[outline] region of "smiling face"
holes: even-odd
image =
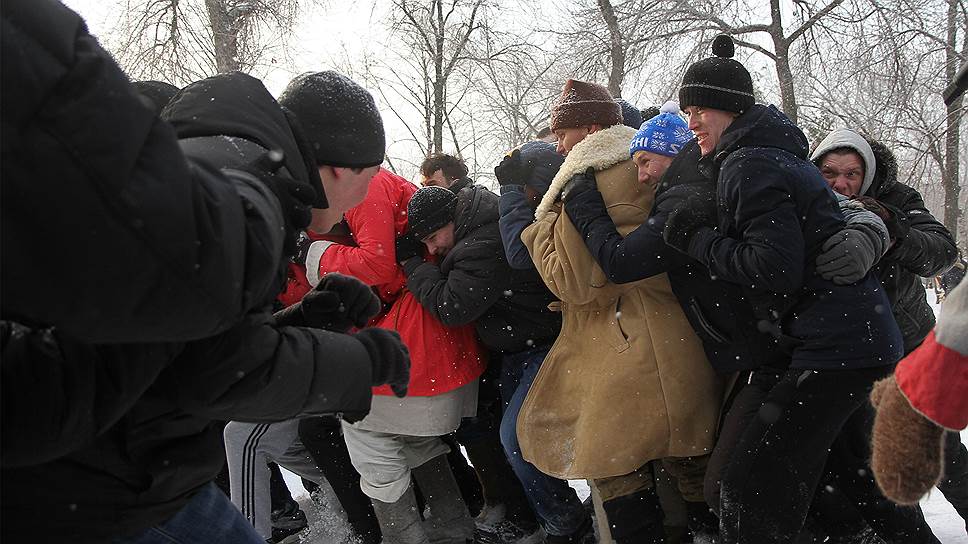
[[[455,246],[455,226],[453,222],[450,222],[421,240],[426,246],[430,255],[437,255],[443,257]]]
[[[702,155],[707,155],[715,149],[719,142],[723,133],[738,115],[732,112],[696,106],[690,106],[682,110],[688,115],[690,128],[696,136]]]
[[[633,160],[638,170],[638,181],[649,186],[653,186],[657,184],[671,164],[674,158],[648,151],[639,151],[634,154]]]
[[[819,162],[819,168],[821,173],[831,189],[840,194],[848,197],[859,195],[862,187],[865,175],[864,161],[858,153],[851,151],[832,151],[822,156]]]

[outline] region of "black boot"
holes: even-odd
[[[611,499],[603,502],[603,508],[608,519],[608,523],[612,537],[616,544],[665,544],[665,533],[663,525],[664,515],[659,502],[659,498],[654,488]]]
[[[300,421],[299,430],[300,439],[314,461],[330,484],[336,496],[346,513],[348,521],[362,544],[379,544],[381,540],[381,531],[370,500],[360,489],[360,475],[352,465],[346,445],[342,435],[339,421],[335,418],[327,416],[305,418]]]
[[[945,446],[944,450],[945,458],[944,474],[937,486],[951,505],[952,505],[963,520],[968,521],[968,451],[962,442],[958,432],[947,432],[945,438]]]
[[[426,533],[432,542],[449,544],[474,540],[474,521],[469,515],[445,455],[440,455],[411,470],[413,479],[422,492],[429,510],[429,515],[425,521]]]
[[[687,501],[686,506],[688,521],[688,527],[692,535],[692,540],[693,544],[718,544],[719,540],[719,521],[705,502],[691,502]]]
[[[372,499],[373,508],[381,527],[384,544],[429,544],[430,542],[422,524],[420,514],[417,507],[412,485],[396,502],[386,503],[376,499]]]

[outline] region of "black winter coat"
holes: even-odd
[[[941,273],[957,260],[957,247],[948,229],[927,210],[922,197],[916,189],[897,181],[898,168],[895,156],[886,146],[876,141],[870,141],[876,163],[874,178],[871,185],[865,194],[900,211],[902,215],[901,219],[909,229],[904,237],[898,240],[876,265],[875,272],[886,292],[895,318],[903,336],[905,354],[919,345],[935,325],[935,315],[925,297],[925,291],[919,277],[930,277]]]
[[[17,347],[24,356],[18,359],[84,373],[86,389],[62,393],[92,399],[94,422],[86,426],[75,424],[96,437],[86,445],[52,462],[4,469],[3,537],[33,535],[43,526],[43,534],[59,541],[91,542],[140,532],[171,517],[221,470],[224,460],[220,420],[275,421],[301,416],[346,411],[365,412],[369,409],[371,363],[363,345],[350,336],[306,328],[276,327],[270,309],[282,281],[281,245],[258,245],[259,215],[252,209],[251,228],[242,235],[250,245],[275,254],[270,277],[279,278],[249,295],[262,297],[259,305],[225,333],[183,344],[117,346],[89,346],[53,331],[14,329],[17,343],[4,343],[4,378],[6,383],[8,350]],[[176,126],[199,128],[186,120],[207,118],[214,96],[231,120],[232,134],[220,136],[217,124],[192,132],[191,153],[228,167],[252,161],[267,148],[298,149],[283,114],[258,79],[231,73],[189,86],[175,100]],[[308,166],[299,159],[286,164],[296,179],[308,180]],[[101,407],[104,397],[118,391],[120,398],[107,409]],[[17,383],[26,384],[31,374],[22,364]],[[221,145],[198,144],[230,142],[234,155]],[[277,134],[277,139],[255,140],[265,134]],[[34,416],[44,422],[46,405]],[[253,191],[267,191],[263,186],[253,186]]]
[[[556,338],[561,326],[560,315],[547,307],[554,300],[535,270],[514,270],[508,265],[499,230],[498,196],[481,186],[471,185],[458,193],[455,221],[455,245],[443,258],[439,265],[412,259],[404,265],[408,286],[423,306],[445,325],[456,326],[474,322],[479,338],[488,349],[503,353],[514,353],[552,344]]]
[[[834,196],[815,166],[807,160],[807,138],[789,119],[773,106],[756,105],[730,123],[715,150],[700,161],[700,166],[717,182],[718,232],[703,226],[691,240],[689,253],[707,266],[714,276],[742,286],[759,322],[791,342],[793,368],[828,369],[873,367],[896,363],[902,352],[902,341],[896,324],[886,310],[889,301],[872,273],[853,285],[839,286],[814,273],[814,262],[825,240],[844,227],[845,221]]]
[[[774,337],[759,330],[755,316],[740,286],[710,276],[708,269],[699,262],[667,245],[662,235],[669,214],[681,205],[695,191],[715,192],[715,183],[702,175],[698,167],[701,156],[698,144],[692,139],[677,156],[657,185],[655,203],[647,220],[624,238],[615,228],[600,193],[596,191],[585,191],[569,199],[564,209],[584,238],[587,246],[609,279],[615,283],[625,283],[642,279],[666,272],[673,291],[693,329],[701,340],[709,362],[720,374],[753,368],[766,364],[782,365],[785,358]]]
[[[276,257],[264,248],[281,244],[281,218],[274,197],[257,192],[261,184],[250,176],[223,174],[202,162],[185,159],[170,126],[160,121],[134,90],[126,76],[86,30],[83,20],[60,3],[49,0],[6,0],[0,5],[4,87],[0,97],[0,207],[0,296],[3,319],[54,326],[79,339],[98,343],[180,341],[207,337],[227,329],[262,299],[248,295],[270,283],[275,273]],[[259,238],[259,247],[249,246],[246,230]]]

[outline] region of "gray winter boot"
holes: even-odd
[[[428,535],[432,544],[463,544],[474,540],[475,522],[469,514],[445,455],[439,455],[412,471],[412,475],[427,504],[429,511],[426,522]]]
[[[392,503],[386,503],[376,499],[371,499],[375,514],[379,522],[383,536],[382,544],[429,544],[428,537],[422,525],[420,515],[417,508],[413,487],[411,485],[400,499]]]

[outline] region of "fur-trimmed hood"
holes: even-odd
[[[574,146],[565,159],[536,210],[535,219],[540,220],[548,213],[558,198],[566,183],[576,174],[583,172],[589,167],[593,167],[597,171],[602,171],[629,159],[628,146],[637,130],[624,125],[615,125],[589,135],[583,140]]]
[[[876,166],[871,186],[863,194],[878,198],[885,193],[893,189],[897,183],[898,167],[896,158],[892,151],[885,145],[879,141],[868,138],[868,142],[872,150],[875,160]]]

